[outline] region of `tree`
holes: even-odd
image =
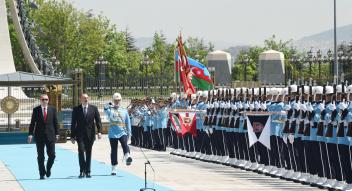
[[[55,56],[60,62],[59,68],[64,74],[75,68],[83,68],[86,74],[94,74],[94,61],[98,59],[102,54],[106,46],[105,38],[109,29],[109,20],[101,16],[95,16],[90,12],[77,11],[71,4],[65,1],[56,1],[50,0],[48,1],[37,2],[40,4],[40,9],[30,12],[36,24],[35,29],[33,32],[37,38],[37,42],[40,47],[46,47],[46,52],[43,52],[45,56],[49,58]]]
[[[124,32],[125,38],[126,38],[127,46],[127,52],[134,52],[138,50],[135,45],[135,40],[128,28],[126,28]]]
[[[188,56],[195,59],[199,60],[202,64],[206,64],[205,61],[207,59],[205,59],[209,52],[210,52],[214,50],[214,46],[210,41],[207,45],[204,40],[205,39],[200,39],[196,37],[188,37],[185,43],[185,48]]]

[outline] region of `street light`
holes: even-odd
[[[306,59],[308,59],[309,67],[309,77],[312,78],[312,72],[311,74],[312,70],[312,64],[314,57],[313,59],[313,54],[312,47],[307,54],[308,58]]]
[[[95,70],[97,78],[98,92],[98,96],[99,98],[102,97],[101,91],[101,87],[106,85],[104,84],[106,83],[102,83],[106,81],[105,76],[106,65],[108,64],[108,61],[105,60],[103,56],[100,56],[98,60],[94,62],[95,64]]]
[[[143,61],[143,63],[145,70],[145,76],[147,89],[146,90],[146,96],[148,93],[148,87],[149,89],[148,84],[148,66],[154,62],[150,61],[149,56],[145,53]]]
[[[250,60],[248,54],[244,54],[243,57],[244,71],[244,81],[247,81],[247,64],[248,64]]]
[[[344,74],[345,70],[344,72],[345,60],[345,54],[343,49],[343,45],[342,44],[337,52],[337,62],[342,64],[339,65],[339,68],[338,68],[341,74],[341,81],[343,81],[344,76],[345,72]]]
[[[334,61],[333,54],[331,49],[330,48],[327,52],[327,60],[330,66],[329,69],[330,67],[330,76],[332,77],[331,81],[333,80],[334,74],[334,63],[333,65]]]
[[[323,59],[322,58],[322,53],[320,49],[319,49],[316,54],[316,60],[318,63],[318,73],[319,71],[318,76],[320,82],[321,80],[321,63]]]

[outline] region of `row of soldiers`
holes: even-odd
[[[352,86],[339,85],[333,86],[303,86],[291,85],[284,88],[247,88],[221,89],[199,92],[190,96],[178,96],[173,93],[168,101],[159,101],[147,100],[140,104],[132,104],[131,114],[133,120],[140,119],[133,127],[134,144],[148,148],[163,150],[168,146],[174,148],[173,154],[179,155],[204,161],[213,162],[266,174],[272,176],[325,188],[332,188],[344,190],[352,190],[352,105],[350,101],[350,93],[352,93]],[[270,147],[266,146],[260,142],[250,145],[248,134],[247,114],[252,113],[270,113]],[[197,110],[196,122],[197,134],[186,134],[182,137],[168,122],[168,113],[169,109],[182,109]]]

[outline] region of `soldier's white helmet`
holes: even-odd
[[[277,92],[276,88],[267,88],[267,95],[276,95],[276,91]]]
[[[313,94],[319,95],[323,94],[323,87],[321,86],[315,86],[314,88],[313,86],[312,92],[313,90]]]
[[[236,88],[235,91],[236,91],[236,95],[239,95],[241,91],[241,88]]]
[[[286,88],[282,88],[281,91],[281,95],[288,95],[288,87],[284,87]]]
[[[196,99],[197,95],[195,94],[191,94],[191,100],[192,100]]]
[[[309,94],[310,87],[308,86],[304,86],[303,90],[304,88],[303,93],[305,94]]]
[[[202,95],[202,91],[197,91],[196,95],[199,96],[201,96]]]
[[[346,93],[352,93],[352,85],[349,85],[346,89]]]
[[[201,96],[204,97],[208,97],[208,91],[203,91]]]
[[[176,98],[177,96],[176,92],[172,92],[170,95],[171,98]]]
[[[330,94],[334,93],[334,90],[332,86],[326,86],[325,88],[325,92],[326,94]]]
[[[291,93],[297,93],[297,85],[290,85],[291,91]]]
[[[246,93],[247,92],[247,88],[246,87],[242,87],[242,93]]]
[[[122,98],[120,93],[114,93],[112,97],[113,100],[121,100]]]
[[[254,88],[254,95],[259,95],[259,88]]]
[[[230,90],[230,95],[234,95],[235,91],[234,87],[233,89],[232,87]]]
[[[336,92],[338,93],[342,93],[342,84],[340,84],[336,86]],[[346,85],[344,88],[346,92]]]
[[[283,88],[276,88],[275,92],[277,96],[278,95],[283,95],[281,93]]]
[[[262,96],[263,94],[264,96],[264,89],[266,88],[262,87],[264,88],[260,88]]]

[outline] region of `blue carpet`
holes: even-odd
[[[0,145],[0,159],[14,175],[19,183],[21,184],[25,191],[77,191],[81,190],[88,191],[111,191],[115,190],[128,191],[137,191],[144,186],[144,181],[145,180],[119,169],[117,176],[110,176],[111,166],[94,160],[92,162],[92,178],[88,179],[88,178],[79,179],[78,177],[79,170],[78,157],[76,153],[62,148],[57,145],[56,148],[56,157],[54,165],[52,169],[52,173],[51,177],[44,180],[39,180],[39,175],[36,158],[36,149],[34,144],[29,144],[25,145]],[[155,184],[154,188],[159,191],[170,190],[170,189]],[[153,186],[152,182],[148,181],[148,186]],[[133,169],[133,163],[131,167]]]

